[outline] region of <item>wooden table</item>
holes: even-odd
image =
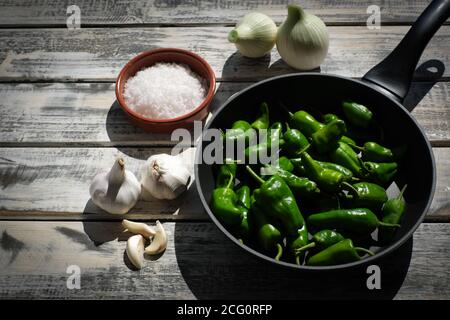
[[[425,130],[434,148],[438,176],[435,198],[426,219],[409,242],[394,255],[380,262],[382,274],[382,290],[367,290],[365,269],[346,274],[317,275],[283,270],[252,257],[226,239],[204,213],[195,190],[191,190],[179,200],[170,203],[161,201],[139,202],[129,215],[128,219],[152,222],[162,220],[169,235],[169,248],[157,261],[147,261],[144,269],[139,272],[130,270],[124,257],[125,237],[121,234],[120,217],[109,215],[96,208],[89,199],[88,187],[92,178],[99,169],[111,166],[116,155],[122,154],[133,171],[150,155],[168,151],[172,143],[168,135],[144,133],[129,123],[115,101],[114,82],[120,68],[137,53],[157,47],[181,47],[196,52],[210,62],[218,79],[217,93],[213,105],[213,111],[232,94],[261,79],[294,71],[282,62],[275,50],[266,58],[258,60],[245,59],[226,41],[227,33],[236,20],[248,12],[256,10],[269,14],[279,23],[284,19],[286,1],[213,1],[209,0],[185,1],[158,0],[134,1],[75,1],[81,10],[81,30],[66,29],[66,8],[73,2],[60,0],[0,1],[0,298],[107,298],[120,299],[139,298],[162,299],[217,298],[409,298],[450,299],[450,27],[448,23],[440,29],[425,51],[413,85],[406,104],[414,109],[413,114]],[[429,1],[421,0],[400,1],[354,0],[340,1],[316,0],[303,2],[306,8],[322,17],[329,27],[331,39],[330,52],[320,71],[359,78],[393,49]],[[381,7],[382,28],[377,31],[366,28],[367,6],[378,3]],[[69,265],[78,265],[81,271],[81,288],[69,290],[66,285]]]

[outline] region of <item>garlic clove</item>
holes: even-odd
[[[125,219],[122,221],[122,225],[125,229],[134,234],[139,234],[148,239],[152,237],[156,234],[156,231],[151,227],[144,223],[140,223],[131,221]]]
[[[162,225],[159,221],[156,221],[156,233],[150,245],[146,248],[145,249],[145,253],[151,255],[155,255],[160,253],[166,250],[168,240],[167,237],[166,233]]]
[[[142,269],[144,261],[144,256],[143,258],[144,250],[144,240],[143,236],[139,234],[140,235],[135,235],[131,237],[127,240],[126,252],[129,259],[132,264],[138,269]]]

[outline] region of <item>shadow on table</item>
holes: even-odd
[[[294,270],[279,266],[252,256],[232,243],[211,223],[196,224],[192,226],[186,223],[176,223],[174,237],[177,262],[181,273],[186,283],[196,298],[201,299],[393,299],[402,285],[410,264],[413,243],[412,239],[389,256],[377,262],[381,272],[381,290],[368,290],[367,281],[370,275],[366,271],[367,266],[343,272],[310,272]]]

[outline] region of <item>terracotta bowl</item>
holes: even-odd
[[[178,128],[192,128],[194,121],[203,121],[209,113],[209,107],[214,95],[215,89],[215,76],[214,72],[208,63],[198,55],[185,50],[172,48],[162,48],[154,50],[143,52],[128,62],[120,72],[116,82],[116,97],[121,107],[128,116],[132,123],[147,131],[154,132],[170,132]],[[137,113],[128,107],[125,101],[123,94],[125,84],[129,78],[134,76],[138,71],[151,66],[159,62],[169,62],[182,63],[190,67],[193,71],[206,80],[208,88],[206,97],[199,106],[189,113],[175,118],[167,119],[153,119],[145,117]]]

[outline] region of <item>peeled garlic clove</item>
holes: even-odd
[[[162,252],[166,249],[168,240],[167,237],[166,233],[162,225],[159,221],[156,221],[156,233],[150,245],[146,248],[145,249],[145,253],[151,255],[153,255],[158,254]]]
[[[145,238],[149,238],[153,237],[156,233],[156,231],[151,227],[144,223],[133,222],[125,219],[122,222],[122,226],[130,232],[134,234],[139,234],[145,237]]]
[[[127,242],[126,251],[128,257],[131,263],[138,269],[142,269],[144,260],[143,253],[144,255],[144,240],[143,236],[139,234],[140,235],[135,235],[129,238]]]

